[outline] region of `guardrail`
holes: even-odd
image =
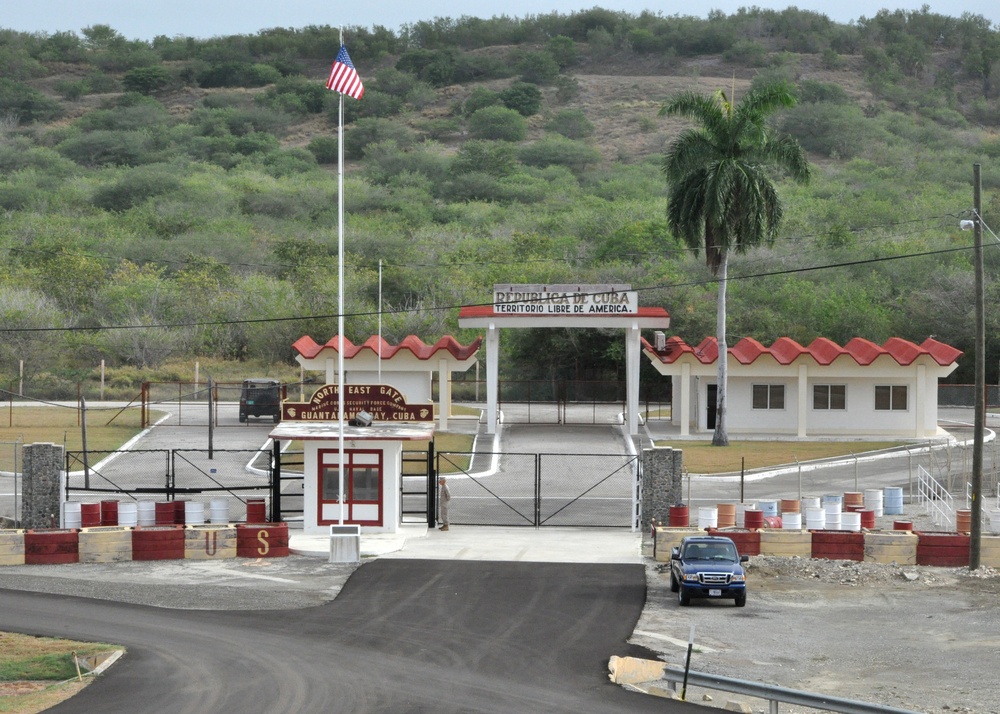
[[[687,686],[723,691],[769,701],[769,714],[778,714],[780,703],[807,707],[821,711],[836,712],[843,714],[920,714],[910,710],[856,701],[833,696],[808,692],[705,673],[689,671],[686,677]],[[670,684],[672,689],[685,681],[685,672],[683,668],[666,667],[663,676]]]

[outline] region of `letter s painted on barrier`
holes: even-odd
[[[257,550],[259,555],[264,556],[268,554],[269,550],[269,540],[268,542],[269,532],[266,530],[260,530],[257,535],[257,538],[261,545]]]

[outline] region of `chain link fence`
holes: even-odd
[[[22,489],[21,473],[22,469],[22,442],[18,440],[0,442],[0,527],[15,527],[20,521]]]

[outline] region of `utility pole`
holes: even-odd
[[[973,165],[974,177],[974,214],[975,278],[975,397],[974,434],[972,476],[972,489],[969,566],[970,570],[977,570],[981,565],[982,494],[983,451],[985,422],[985,317],[984,294],[984,274],[982,248],[981,207],[981,166],[977,162]]]

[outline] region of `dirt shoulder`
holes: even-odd
[[[971,573],[967,568],[885,565],[861,562],[754,556],[747,567],[750,591],[746,608],[734,608],[731,601],[698,601],[681,608],[669,588],[669,569],[662,563],[649,563],[647,604],[632,641],[655,651],[671,664],[682,667],[691,625],[695,626],[695,649],[690,667],[694,670],[923,712],[941,711],[986,714],[1000,712],[1000,572],[985,567]],[[746,700],[756,712],[767,707],[761,700]],[[711,693],[720,706],[734,695]],[[689,700],[697,701],[704,693],[689,691]],[[795,712],[796,708],[782,705],[783,712]]]

